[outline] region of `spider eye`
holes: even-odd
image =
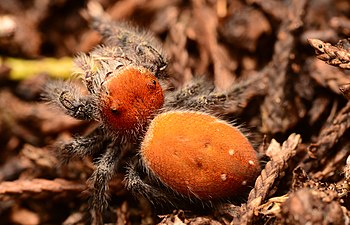
[[[146,84],[148,85],[150,89],[155,89],[157,85],[157,81],[153,79],[151,80]]]
[[[115,67],[115,70],[118,70],[124,66],[122,63],[118,63]]]
[[[121,114],[120,113],[120,111],[118,109],[114,108],[111,109],[112,114],[117,115]]]

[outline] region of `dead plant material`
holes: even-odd
[[[288,8],[287,10],[287,7],[283,3],[279,1],[269,0],[247,0],[245,1],[249,4],[255,4],[259,6],[266,14],[271,15],[274,19],[282,21],[285,16],[286,16]]]
[[[349,184],[350,180],[350,156],[348,156],[346,162],[346,164],[344,168],[345,179]]]
[[[163,81],[167,92],[183,88],[171,96],[170,107],[179,108],[186,106],[194,110],[207,111],[235,123],[246,130],[261,159],[262,171],[250,193],[246,193],[239,199],[224,200],[210,210],[193,210],[189,207],[175,210],[171,204],[157,204],[153,206],[145,198],[134,198],[124,187],[125,168],[126,162],[138,149],[130,143],[130,151],[123,151],[120,167],[109,184],[110,194],[108,210],[102,215],[107,224],[267,224],[347,224],[350,217],[350,140],[349,136],[350,86],[350,25],[349,20],[350,0],[285,0],[219,0],[215,1],[193,0],[189,1],[173,0],[126,0],[120,1],[98,0],[113,21],[129,21],[141,30],[151,31],[163,46],[169,69],[169,79]],[[82,51],[86,53],[100,43],[101,37],[90,28],[84,17],[86,10],[86,1],[44,1],[36,0],[28,1],[13,0],[0,2],[0,56],[3,63],[0,67],[0,218],[1,224],[91,224],[91,212],[87,206],[89,201],[84,194],[86,180],[94,170],[94,163],[101,157],[102,151],[84,158],[75,157],[68,165],[62,165],[56,157],[59,144],[69,142],[76,136],[87,135],[95,128],[95,124],[83,123],[58,114],[53,108],[40,102],[41,89],[50,77],[36,73],[53,74],[49,71],[35,70],[15,64],[5,65],[12,58],[19,60],[72,57]],[[41,66],[40,61],[34,68]]]
[[[350,100],[350,83],[346,83],[348,84],[341,85],[339,88],[342,94],[349,100]]]
[[[205,224],[218,225],[223,224],[218,221],[208,217],[186,217],[185,212],[181,210],[177,211],[174,211],[173,214],[171,214],[164,216],[160,216],[163,218],[159,225],[196,225]]]
[[[185,224],[185,215],[184,211],[180,210],[179,211],[175,211],[171,214],[159,217],[163,218],[159,225],[174,224]]]
[[[226,101],[227,103],[223,106],[225,110],[224,113],[231,113],[237,115],[241,114],[243,111],[254,98],[261,96],[265,96],[267,92],[268,82],[268,78],[264,72],[258,73],[251,73],[247,79],[240,79],[229,89],[225,92],[223,92],[227,99]],[[220,111],[220,104],[216,104],[218,105],[214,108],[219,111]]]
[[[242,213],[242,208],[237,205],[231,204],[227,203],[229,204],[223,204],[218,208],[215,211],[214,217],[219,219],[218,220],[223,224],[239,224],[241,219],[240,217]]]
[[[131,224],[130,221],[130,217],[129,208],[127,202],[125,202],[127,201],[123,202],[120,208],[117,208],[116,213],[117,218],[116,225],[122,225]]]
[[[85,218],[84,217],[83,213],[79,212],[75,212],[77,213],[73,213],[61,224],[65,225],[69,225],[74,224],[84,223]]]
[[[248,200],[246,205],[246,209],[242,210],[244,212],[242,216],[242,224],[254,224],[254,219],[257,215],[256,212],[259,206],[266,201],[267,197],[271,195],[276,191],[273,187],[279,179],[283,177],[285,169],[288,168],[288,161],[297,153],[297,149],[298,145],[301,141],[300,135],[292,134],[281,146],[276,140],[272,140],[267,150],[267,153],[271,160],[267,163],[265,167],[261,172],[260,176],[256,180],[255,186],[251,191],[248,197]]]
[[[340,17],[333,17],[330,21],[330,26],[340,33],[344,34],[346,36],[350,36],[350,19],[342,16]]]
[[[347,195],[348,191],[349,191],[347,185],[346,187],[346,182],[342,181],[336,184],[334,183],[323,182],[320,178],[315,178],[315,176],[309,176],[300,166],[293,171],[293,176],[291,192],[294,192],[300,189],[307,188],[311,190],[318,195],[321,200],[326,203],[328,203],[342,199],[343,197]]]
[[[330,44],[317,39],[310,39],[308,40],[310,44],[315,50],[318,59],[319,59],[326,62],[326,63],[330,65],[337,66],[344,69],[350,69],[350,39],[345,39],[341,40],[335,45]]]
[[[220,27],[220,32],[224,39],[229,43],[240,48],[242,48],[251,52],[255,52],[258,45],[259,39],[264,35],[271,34],[271,27],[268,21],[262,12],[253,8],[254,7],[248,7],[238,2],[235,2],[228,12],[230,16],[227,16]]]
[[[82,125],[80,121],[69,119],[64,115],[59,116],[54,112],[50,106],[43,104],[31,104],[20,99],[7,90],[2,90],[0,93],[0,119],[4,124],[5,126],[9,127],[11,133],[23,139],[28,143],[39,145],[44,142],[40,137],[50,134],[56,134],[65,130],[70,129]],[[61,118],[61,120],[57,120],[57,118]]]
[[[317,142],[310,145],[309,148],[310,157],[320,160],[322,160],[328,152],[339,140],[350,126],[350,102],[348,102],[340,111],[332,122],[327,126],[322,129],[318,137]]]
[[[209,58],[213,65],[214,82],[217,89],[225,90],[232,85],[235,80],[236,76],[234,73],[237,67],[237,63],[230,57],[228,52],[217,40],[217,35],[218,19],[213,9],[209,7],[200,0],[193,0],[193,4],[194,10],[193,10],[195,22],[195,26],[191,28],[193,32],[193,37],[199,44],[200,50],[199,54],[202,59],[200,63],[199,68],[203,68],[203,71],[199,70],[196,74],[203,74],[208,70],[209,64],[206,62]]]
[[[6,160],[6,161],[0,168],[0,182],[8,180],[12,180],[18,177],[19,177],[20,174],[25,171],[32,166],[31,162],[28,160],[24,158],[19,158],[13,157]]]
[[[266,72],[269,77],[269,90],[261,107],[262,119],[262,128],[263,132],[272,133],[276,133],[283,132],[294,127],[299,119],[297,112],[298,108],[294,98],[295,94],[292,87],[293,74],[291,66],[293,62],[293,51],[295,47],[297,29],[300,29],[303,24],[302,20],[304,13],[306,1],[294,1],[292,0],[288,9],[288,16],[282,21],[277,35],[278,39],[274,48],[274,55],[271,64],[266,68]]]
[[[15,207],[11,212],[11,219],[14,223],[19,224],[40,224],[40,215],[32,211],[25,208],[19,207]]]
[[[309,122],[312,126],[313,125],[318,121],[320,120],[322,116],[326,111],[330,105],[331,104],[331,100],[326,96],[323,96],[321,95],[314,100],[312,105],[308,113],[309,118]]]
[[[344,167],[344,162],[349,153],[349,147],[350,147],[348,143],[344,144],[341,144],[338,151],[333,154],[326,159],[327,160],[325,163],[325,159],[319,160],[323,167],[320,167],[320,170],[314,173],[313,178],[318,179],[326,179],[331,177],[337,175],[338,171],[342,171]]]
[[[341,94],[339,87],[345,84],[350,83],[350,79],[349,77],[345,75],[343,71],[338,69],[338,68],[331,67],[326,64],[325,64],[319,60],[313,59],[312,59],[308,61],[306,66],[310,72],[310,76],[321,86],[331,90],[333,92],[337,94]]]
[[[178,77],[182,77],[182,82],[188,82],[192,79],[193,75],[190,66],[190,57],[188,52],[186,49],[188,43],[187,36],[187,30],[189,25],[190,19],[190,13],[187,9],[180,12],[176,12],[177,18],[172,19],[172,20],[169,24],[169,34],[167,39],[165,43],[165,48],[167,49],[167,53],[168,57],[172,58],[174,62],[172,65],[170,65],[173,71]]]
[[[47,196],[51,196],[61,194],[78,194],[82,192],[82,191],[86,189],[86,185],[83,183],[79,183],[62,179],[58,179],[50,180],[36,178],[31,180],[20,180],[9,182],[2,182],[0,185],[0,198],[2,201],[12,199],[22,198],[26,198],[34,196],[38,198],[42,197],[43,198],[47,198]]]
[[[342,206],[337,202],[325,202],[319,197],[318,192],[315,192],[311,189],[303,188],[292,194],[286,202],[282,204],[282,211],[281,216],[279,219],[279,224],[294,224],[298,225],[309,224],[345,224],[349,218],[343,210]]]

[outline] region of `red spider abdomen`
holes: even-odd
[[[115,74],[112,74],[105,83],[106,93],[101,93],[102,105],[102,112],[105,123],[120,133],[128,133],[137,131],[154,116],[155,111],[162,107],[164,100],[163,91],[156,78],[151,72],[143,68],[133,67],[128,67]]]
[[[166,113],[161,114],[154,118],[147,132],[141,147],[140,153],[145,166],[168,187],[183,195],[196,196],[201,199],[218,199],[238,195],[242,193],[238,192],[243,189],[255,179],[260,170],[260,166],[257,158],[257,154],[245,136],[235,127],[225,122],[207,114],[197,112],[185,111],[171,111]]]

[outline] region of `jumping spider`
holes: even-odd
[[[92,205],[96,212],[102,212],[108,205],[108,183],[119,164],[122,149],[132,142],[138,150],[129,164],[125,178],[126,187],[134,193],[142,195],[155,202],[161,201],[176,204],[184,201],[191,202],[209,203],[235,195],[257,175],[260,167],[254,150],[244,135],[235,127],[226,122],[204,112],[208,105],[224,104],[226,96],[213,93],[213,86],[201,79],[182,89],[169,92],[164,91],[161,83],[166,74],[167,61],[151,36],[125,25],[114,23],[107,19],[102,10],[94,5],[90,5],[89,12],[93,26],[104,38],[104,45],[98,47],[88,54],[82,54],[75,59],[88,94],[83,94],[77,86],[67,81],[48,82],[44,94],[46,100],[56,105],[67,114],[77,119],[98,121],[99,125],[93,132],[84,137],[79,137],[61,147],[59,151],[63,162],[67,162],[73,157],[83,157],[103,151],[101,157],[95,162],[96,168],[90,179]]]

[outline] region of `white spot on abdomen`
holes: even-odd
[[[221,174],[220,176],[222,181],[226,181],[227,177],[227,174]]]

